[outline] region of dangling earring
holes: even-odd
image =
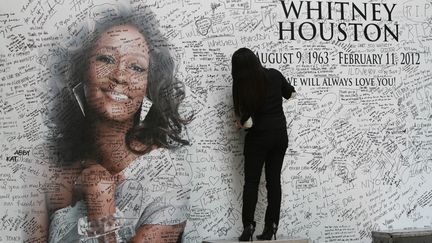
[[[144,97],[143,100],[141,107],[140,118],[140,123],[142,123],[147,115],[152,105],[152,104],[151,100],[146,97]]]
[[[84,96],[84,91],[82,82],[77,83],[72,89],[74,96],[78,104],[83,115],[84,117],[85,115],[85,109]]]

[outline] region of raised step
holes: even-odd
[[[419,228],[415,229],[404,229],[398,230],[376,231],[372,231],[372,235],[373,243],[428,243],[432,242],[432,228]]]
[[[307,243],[311,242],[307,239],[277,239],[279,240],[259,241],[254,240],[254,242],[263,243],[301,243]],[[236,240],[206,240],[201,243],[237,243],[240,241]]]

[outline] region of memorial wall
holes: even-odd
[[[151,85],[153,90],[166,75],[176,81],[144,101],[138,113],[142,120],[150,116],[160,97],[181,101],[172,111],[185,121],[178,126],[180,140],[170,136],[137,156],[128,172],[141,178],[123,182],[120,204],[133,208],[131,216],[142,219],[149,206],[163,210],[158,214],[167,224],[180,222],[170,218],[181,212],[186,220],[182,242],[198,242],[211,239],[236,239],[242,232],[241,216],[243,181],[243,146],[245,131],[236,129],[232,98],[231,55],[238,48],[247,47],[255,52],[265,67],[278,69],[297,90],[297,98],[284,101],[283,106],[287,118],[289,143],[282,171],[282,204],[278,238],[309,238],[314,242],[371,242],[371,231],[378,230],[432,227],[432,2],[428,0],[333,1],[217,0],[206,1],[194,0],[17,0],[2,2],[0,9],[0,219],[0,242],[45,242],[48,237],[53,241],[62,231],[51,232],[54,224],[65,221],[63,231],[77,223],[65,213],[54,221],[52,205],[61,206],[60,199],[73,196],[74,189],[58,182],[65,179],[73,185],[82,167],[73,167],[87,153],[79,154],[75,148],[83,147],[82,151],[98,153],[90,144],[95,140],[81,122],[85,106],[79,96],[89,91],[80,89],[80,73],[89,71],[79,65],[89,63],[73,53],[82,52],[86,58],[86,48],[95,37],[92,32],[127,12],[130,19],[142,21],[149,24],[146,38],[171,54],[167,57],[157,56],[150,61],[162,76]],[[265,180],[262,174],[256,216],[258,233],[263,227],[266,202]],[[124,155],[119,142],[104,143],[114,159]],[[80,134],[79,143],[66,143],[71,136]],[[112,133],[107,134],[101,141],[112,141]],[[122,100],[122,94],[113,93],[113,99]],[[113,60],[95,59],[108,63]],[[109,71],[99,70],[98,75]]]

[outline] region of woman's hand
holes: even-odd
[[[102,218],[105,218],[116,213],[115,196],[116,185],[125,178],[121,174],[113,175],[104,167],[98,163],[88,162],[82,165],[85,167],[82,171],[77,180],[75,192],[83,198],[87,208],[87,222],[96,221]],[[97,241],[99,242],[117,242],[115,232],[109,232]]]
[[[84,200],[87,207],[88,221],[114,214],[116,212],[115,201],[115,192],[116,186],[123,178],[122,174],[113,175],[105,168],[98,163],[87,162],[84,169],[83,169],[76,182],[76,194]]]
[[[247,129],[252,127],[253,125],[253,121],[251,117],[249,117],[247,121],[243,122],[245,123],[243,124],[242,125],[239,119],[236,119],[235,125],[237,129]]]

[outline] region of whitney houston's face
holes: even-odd
[[[135,113],[137,112],[146,93],[149,62],[149,50],[148,45],[143,36],[136,27],[129,25],[118,25],[110,28],[101,34],[95,43],[90,55],[87,77],[85,81],[85,93],[90,112],[100,118],[109,120],[122,121],[133,119]]]

